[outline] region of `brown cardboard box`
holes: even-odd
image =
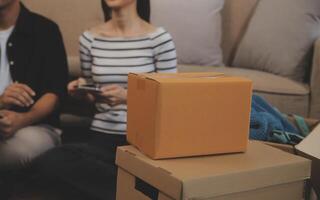
[[[263,144],[259,142],[249,142],[247,153],[243,153],[175,159],[163,160],[151,160],[132,146],[118,148],[116,162],[119,168],[118,175],[117,196],[117,200],[145,200],[149,199],[170,200],[186,200],[190,199],[205,200],[268,200],[272,199],[291,200],[299,200],[303,199],[305,180],[310,177],[310,160],[290,154]]]
[[[312,167],[311,182],[313,187],[319,198],[320,198],[320,124],[315,128],[313,130],[309,136],[308,136],[294,148],[298,149],[297,150],[298,155],[300,155],[304,157],[309,158],[312,160]]]
[[[301,143],[295,146],[290,145],[280,144],[268,142],[264,142],[264,143],[287,152],[301,156],[309,159],[312,160],[312,167],[311,184],[320,199],[320,127],[319,120],[313,119],[306,119],[306,122],[312,131],[309,136],[304,139]]]
[[[247,149],[252,87],[252,81],[243,78],[224,76],[223,74],[215,73],[183,73],[181,74],[130,74],[128,82],[128,118],[127,137],[129,142],[134,145],[151,158],[157,159],[226,153],[237,152],[243,152]]]

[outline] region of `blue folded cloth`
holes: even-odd
[[[250,124],[250,139],[268,141],[272,140],[273,131],[287,132],[295,134],[299,134],[299,132],[287,119],[283,117],[281,113],[273,107],[261,97],[253,94],[252,99],[251,113]]]

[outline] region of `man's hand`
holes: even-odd
[[[1,111],[0,112],[0,133],[2,136],[6,138],[11,136],[18,130],[24,127],[27,119],[25,118],[23,113],[19,113],[11,111],[5,110]]]
[[[32,97],[36,96],[35,95],[35,92],[28,86],[24,84],[14,83],[9,86],[8,86],[4,92],[0,97],[0,101],[3,107],[8,108],[12,106],[28,107],[35,103]]]

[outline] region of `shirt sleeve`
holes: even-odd
[[[90,33],[88,32],[84,32],[80,37],[79,42],[80,56],[81,70],[83,78],[85,78],[88,83],[91,83],[92,81],[92,62],[91,47],[93,40],[93,39]]]
[[[44,68],[43,73],[43,77],[44,83],[43,90],[43,94],[48,93],[53,93],[57,95],[61,101],[66,98],[67,94],[67,86],[69,74],[68,71],[68,66],[66,52],[65,47],[63,41],[62,35],[59,28],[56,24],[49,25],[47,28],[46,38],[51,38],[46,41],[47,48],[47,52],[44,58],[45,60],[43,68]]]
[[[177,56],[176,52],[175,45],[170,34],[164,31],[164,32],[160,34],[153,39],[154,45],[153,47],[155,56],[155,62],[156,72],[165,73],[173,73],[177,72]]]

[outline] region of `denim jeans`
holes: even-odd
[[[98,199],[103,199],[110,200],[115,199],[116,191],[117,170],[117,166],[115,165],[116,149],[118,146],[127,145],[126,139],[126,135],[113,135],[94,132],[90,131],[91,138],[86,143],[78,144],[65,144],[49,151],[45,154],[39,157],[34,163],[34,170],[41,173],[41,182],[44,184],[50,185],[50,187],[56,187],[58,191],[60,186],[64,186],[63,192],[69,191],[73,193],[83,194],[82,198],[86,195],[89,200]],[[65,189],[69,187],[71,189]]]

